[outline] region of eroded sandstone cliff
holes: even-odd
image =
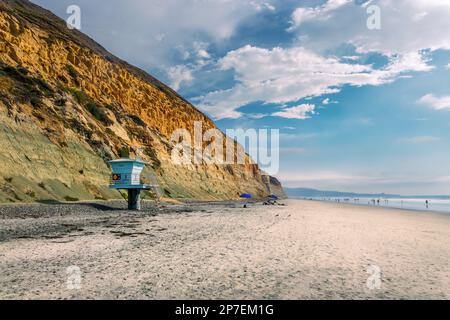
[[[55,200],[111,199],[121,197],[119,193],[108,189],[110,170],[106,161],[118,157],[126,150],[130,150],[132,157],[140,149],[140,156],[150,164],[143,176],[145,182],[158,182],[162,196],[177,198],[206,199],[233,199],[243,192],[250,192],[259,197],[271,193],[269,180],[263,178],[259,168],[247,157],[244,165],[175,165],[171,160],[172,143],[169,138],[174,130],[184,128],[192,133],[196,121],[202,122],[204,130],[216,127],[214,123],[171,89],[148,74],[115,57],[89,38],[76,30],[69,30],[64,22],[49,12],[25,0],[0,0],[0,202]]]

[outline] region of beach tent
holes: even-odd
[[[241,193],[240,198],[247,199],[251,199],[254,197],[250,194],[246,193],[243,194],[242,195]],[[244,208],[247,208],[248,205],[247,201],[244,205]]]

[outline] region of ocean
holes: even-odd
[[[360,198],[358,199],[348,198],[311,198],[314,200],[333,202],[349,203],[350,204],[371,206],[402,209],[422,211],[426,211],[444,213],[450,214],[450,199],[425,199],[426,198],[420,199],[410,199],[406,198],[396,199],[395,198],[389,199]],[[426,201],[428,200],[428,207]]]

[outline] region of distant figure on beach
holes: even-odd
[[[426,200],[426,208],[429,209],[429,202],[430,201]]]

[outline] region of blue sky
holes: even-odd
[[[110,0],[34,0],[63,18],[67,18],[66,8],[73,3],[79,5],[82,13],[82,30],[116,55],[142,68],[170,85],[214,119],[220,128],[268,128],[281,129],[281,162],[278,176],[286,186],[330,189],[346,191],[415,194],[450,194],[450,54],[450,1],[436,0],[313,0],[309,1],[231,0]],[[369,30],[367,20],[372,16],[366,12],[371,5],[379,7],[381,29]]]

